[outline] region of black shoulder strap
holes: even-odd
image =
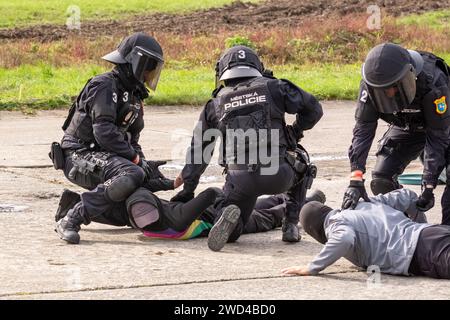
[[[76,111],[78,104],[78,100],[79,96],[77,96],[76,100],[73,102],[69,110],[68,115],[65,120],[62,126],[62,130],[65,131],[68,127]],[[90,78],[85,84],[83,88],[80,92],[81,92],[80,95],[84,91],[87,85],[88,85],[92,78]]]

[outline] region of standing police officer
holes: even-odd
[[[208,165],[217,136],[208,129],[218,129],[222,140],[221,159],[227,173],[224,189],[225,198],[221,205],[223,209],[209,235],[208,246],[212,251],[219,251],[226,243],[237,240],[249,218],[259,195],[284,193],[291,188],[291,196],[287,204],[287,215],[283,223],[283,241],[296,242],[300,240],[298,227],[299,211],[305,197],[305,179],[299,181],[295,167],[306,176],[311,167],[287,157],[287,150],[295,150],[304,130],[309,130],[319,121],[323,114],[321,105],[314,97],[287,80],[279,80],[267,74],[257,54],[250,48],[243,46],[236,46],[226,50],[216,65],[216,89],[201,113],[181,176],[185,188],[171,200],[178,201],[186,201],[192,198],[200,177]],[[284,119],[285,113],[296,114],[297,118],[292,126],[287,126]],[[261,159],[262,152],[270,150],[270,163]]]
[[[439,175],[447,166],[447,185],[442,198],[443,217],[442,224],[450,225],[450,189],[449,185],[450,167],[450,112],[447,107],[450,100],[450,69],[442,59],[430,53],[407,50],[390,42],[375,47],[370,51],[362,68],[362,79],[356,113],[356,123],[353,133],[353,140],[349,152],[352,173],[350,185],[345,194],[342,209],[354,208],[361,197],[367,201],[367,194],[365,190],[363,176],[365,172],[366,160],[375,135],[378,119],[382,119],[391,125],[380,141],[376,164],[372,174],[371,190],[376,196],[400,188],[397,178],[411,161],[424,152],[423,190],[417,205],[423,212],[434,206],[433,191],[437,184]]]
[[[65,158],[63,169],[66,177],[72,182],[89,190],[81,195],[81,201],[62,219],[57,222],[56,231],[62,239],[70,243],[79,243],[80,238],[78,232],[82,223],[87,224],[94,218],[109,210],[114,203],[123,201],[147,180],[156,179],[160,182],[158,189],[174,189],[173,181],[164,178],[156,167],[163,163],[146,161],[139,142],[139,135],[144,126],[143,113],[143,101],[148,95],[146,84],[151,91],[156,89],[163,63],[163,53],[159,44],[154,38],[143,33],[137,33],[125,38],[116,50],[102,58],[116,65],[112,71],[97,76],[89,80],[77,98],[63,126],[64,134],[61,145]]]

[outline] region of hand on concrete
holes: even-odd
[[[298,266],[294,266],[292,267],[286,268],[281,271],[283,275],[294,275],[307,276],[311,276],[314,275],[310,273],[308,268],[306,267]]]

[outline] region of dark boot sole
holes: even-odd
[[[58,222],[55,228],[55,229],[55,230],[61,239],[71,244],[79,244],[80,240],[80,237],[69,237],[65,235],[62,229],[59,224]]]
[[[326,195],[320,190],[314,190],[311,194],[311,196],[306,197],[307,202],[313,201],[317,201],[323,204],[325,204],[326,200]]]
[[[235,205],[230,205],[225,208],[223,213],[217,222],[212,228],[209,233],[208,238],[208,247],[213,251],[220,251],[228,241],[229,237],[233,231],[237,224],[240,217],[240,209]]]
[[[287,242],[292,243],[300,242],[301,238],[301,236],[300,234],[298,238],[296,238],[288,237],[283,234],[282,239],[283,242]]]

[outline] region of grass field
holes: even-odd
[[[72,99],[78,94],[87,80],[95,75],[109,70],[103,66],[93,65],[84,65],[76,67],[66,67],[58,68],[43,64],[37,65],[25,65],[11,69],[0,69],[0,110],[8,110],[21,109],[25,110],[38,109],[50,109],[66,107],[71,104]],[[360,74],[360,63],[354,64],[316,64],[275,66],[273,69],[277,77],[289,79],[307,91],[312,93],[320,99],[355,99],[359,88]],[[155,105],[202,105],[209,99],[211,92],[214,88],[214,72],[212,67],[176,68],[164,69],[156,92],[146,103]],[[450,61],[450,54],[442,54],[446,61]]]
[[[399,18],[397,22],[400,24],[427,27],[442,31],[450,27],[450,9],[448,10],[440,10],[429,12],[424,13],[419,15],[418,14],[414,14]]]
[[[221,51],[232,44],[245,43],[254,47],[260,54],[266,66],[274,70],[277,77],[289,79],[321,99],[355,99],[358,90],[360,78],[360,66],[367,52],[376,44],[387,41],[393,41],[412,49],[419,49],[434,52],[450,63],[450,25],[448,21],[450,9],[417,15],[386,19],[381,30],[373,32],[362,32],[366,17],[348,16],[336,21],[331,20],[319,30],[313,22],[293,29],[271,28],[265,30],[245,30],[224,32],[208,36],[190,36],[161,33],[156,36],[164,48],[166,63],[157,92],[145,103],[157,105],[202,105],[208,100],[214,85],[214,64]],[[68,107],[89,78],[110,69],[111,65],[101,60],[101,56],[115,47],[120,39],[112,37],[100,37],[92,40],[81,37],[72,37],[67,39],[42,43],[28,40],[7,41],[0,46],[0,110],[20,110],[27,111]],[[176,0],[170,4],[180,10],[194,9],[200,2]],[[222,4],[229,1],[211,1],[201,2],[201,6]],[[31,4],[37,7],[46,5],[44,1],[36,1]],[[145,1],[157,8],[159,2]],[[135,6],[140,0],[130,0]],[[11,6],[21,2],[13,0]]]
[[[8,28],[39,24],[44,24],[53,23],[64,24],[70,13],[67,12],[70,5],[77,5],[80,9],[81,19],[93,20],[110,19],[123,19],[126,15],[158,12],[177,13],[222,6],[231,3],[233,0],[199,0],[195,1],[177,0],[110,0],[106,1],[100,0],[35,0],[31,1],[15,0],[4,0],[0,2],[0,11],[2,16],[0,20],[0,28]],[[246,2],[252,1],[256,3],[256,0],[247,0]]]
[[[61,68],[54,68],[48,65],[27,65],[12,69],[0,69],[0,110],[11,110],[20,107],[46,109],[61,108],[69,105],[73,96],[77,95],[83,86],[87,79],[108,69],[94,65],[87,65],[79,67]],[[274,68],[275,75],[281,78],[286,78],[294,82],[321,99],[354,99],[360,78],[359,71],[359,65],[314,65],[298,66],[292,65],[278,66]],[[203,104],[209,99],[211,92],[214,88],[214,68],[200,67],[188,69],[164,69],[155,95],[146,103],[162,105],[173,105],[180,104],[199,105]]]

